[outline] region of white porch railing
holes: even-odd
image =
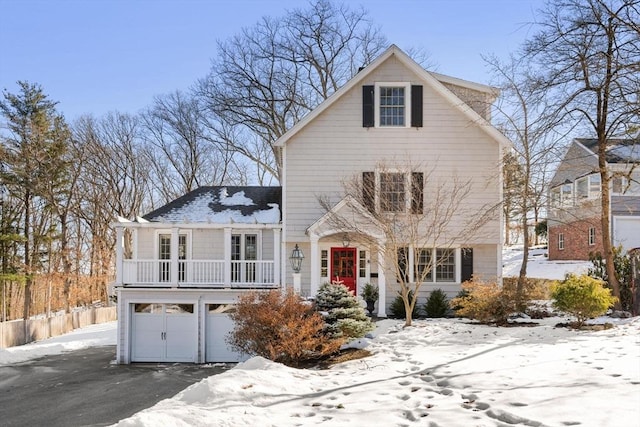
[[[123,260],[123,273],[122,282],[126,285],[157,287],[270,287],[276,286],[274,274],[274,261],[232,261],[228,264],[223,260],[178,260],[178,265],[177,283],[173,283],[171,271],[172,264],[170,260]],[[230,277],[229,283],[225,283],[225,277]],[[231,271],[229,275],[224,274],[227,270]]]

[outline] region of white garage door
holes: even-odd
[[[206,362],[239,362],[247,359],[247,355],[242,355],[233,351],[226,342],[227,335],[234,329],[234,323],[228,316],[229,311],[233,309],[233,305],[211,304],[207,304],[206,329]]]
[[[614,246],[622,245],[625,251],[635,248],[640,247],[640,217],[614,217]]]
[[[195,362],[197,353],[197,319],[194,313],[194,304],[159,304],[140,303],[132,305],[131,361],[136,362]]]

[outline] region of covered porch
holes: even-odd
[[[139,218],[135,221],[129,221],[121,218],[115,225],[117,242],[116,247],[116,277],[114,286],[167,288],[275,288],[281,285],[281,226],[277,224],[241,224],[165,223],[149,222]]]
[[[362,206],[352,198],[348,197],[342,200],[307,229],[310,247],[310,294],[315,295],[322,283],[334,281],[340,281],[352,290],[356,295],[360,295],[364,286],[368,283],[378,286],[379,296],[377,307],[377,317],[386,317],[386,285],[384,249],[386,238],[380,227],[376,226],[376,222]]]

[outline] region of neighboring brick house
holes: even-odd
[[[601,199],[601,180],[598,165],[598,145],[596,139],[574,139],[562,160],[550,184],[548,223],[549,260],[588,260],[591,253],[602,252]],[[607,168],[612,177],[610,185],[610,201],[611,207],[610,218],[612,241],[615,246],[621,245],[625,251],[640,246],[640,170],[635,170],[640,163],[640,143],[636,140],[611,140],[607,152]]]

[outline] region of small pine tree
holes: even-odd
[[[440,318],[445,317],[449,309],[449,304],[448,299],[444,291],[438,288],[431,292],[429,297],[426,303],[423,308],[427,318]]]
[[[342,337],[347,339],[363,337],[368,332],[373,330],[375,326],[368,317],[364,309],[357,298],[351,293],[347,287],[339,283],[325,283],[320,288],[316,297],[316,310],[323,313],[324,320],[326,325],[325,330],[329,337],[334,338]]]

